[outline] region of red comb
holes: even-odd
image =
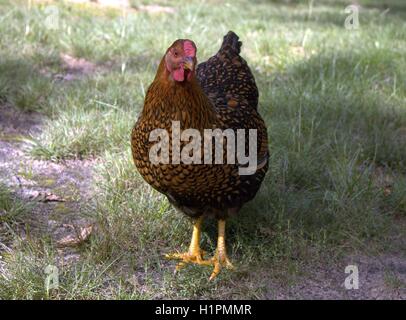
[[[196,51],[195,47],[191,41],[187,40],[185,40],[183,45],[184,51],[186,55],[187,56],[194,57],[196,53]]]

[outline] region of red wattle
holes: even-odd
[[[184,81],[184,71],[183,67],[180,67],[180,68],[173,70],[172,75],[174,80],[177,81],[181,82]]]

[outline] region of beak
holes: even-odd
[[[185,57],[184,62],[184,69],[187,70],[193,71],[194,67],[194,65],[193,58],[191,57]]]

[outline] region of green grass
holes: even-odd
[[[0,183],[0,223],[7,224],[5,223],[11,224],[20,221],[22,217],[26,211],[26,206],[20,201],[15,198],[6,186]]]
[[[360,1],[365,5],[360,14],[360,30],[350,31],[344,28],[346,2],[312,1],[310,14],[308,1],[257,1],[254,6],[251,2],[191,1],[181,6],[171,1],[162,1],[162,5],[175,6],[176,14],[129,13],[124,18],[119,11],[56,2],[60,14],[58,29],[49,29],[45,24],[46,4],[36,4],[29,9],[24,1],[14,6],[3,0],[0,4],[0,100],[9,102],[23,109],[40,111],[49,118],[41,135],[33,140],[32,156],[54,161],[72,158],[98,158],[94,186],[96,196],[85,212],[97,221],[97,231],[81,250],[82,259],[77,265],[61,268],[61,290],[48,294],[43,289],[43,271],[47,264],[57,264],[55,250],[51,243],[39,238],[27,245],[17,240],[16,254],[7,258],[9,280],[0,277],[0,298],[164,298],[261,298],[269,288],[263,279],[277,279],[278,283],[289,285],[301,274],[303,265],[372,243],[391,246],[382,240],[393,230],[396,220],[406,216],[406,55],[406,8],[401,1],[386,1],[393,10],[381,15],[385,8],[376,1]],[[162,259],[163,253],[186,248],[192,230],[189,221],[170,206],[167,200],[144,183],[133,165],[129,148],[130,131],[141,108],[146,89],[154,77],[157,65],[166,48],[177,38],[191,38],[197,43],[199,60],[204,61],[218,50],[222,37],[229,29],[234,30],[244,43],[242,53],[254,72],[260,92],[260,111],[268,124],[271,158],[269,174],[255,200],[245,206],[239,217],[230,221],[227,229],[231,256],[238,268],[236,272],[225,272],[213,283],[206,282],[211,270],[193,267],[173,276],[173,264]],[[52,75],[64,73],[59,53],[86,59],[97,65],[96,72],[71,82],[57,80]],[[203,238],[205,250],[214,251],[216,229],[213,221],[207,221]],[[391,179],[390,193],[386,195],[378,174],[380,169]]]

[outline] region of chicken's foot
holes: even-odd
[[[220,272],[222,268],[222,267],[226,267],[228,269],[232,269],[234,268],[232,264],[228,258],[226,251],[225,238],[225,220],[220,219],[218,222],[218,238],[217,247],[215,255],[211,260],[211,264],[214,265],[214,268],[209,280],[213,280]]]
[[[200,249],[201,226],[203,219],[202,215],[194,222],[192,238],[188,251],[184,253],[177,253],[167,254],[164,256],[168,259],[172,259],[181,260],[176,267],[176,271],[180,269],[189,263],[192,263],[200,265],[212,265],[213,263],[209,260],[203,260],[203,256],[207,253]]]

